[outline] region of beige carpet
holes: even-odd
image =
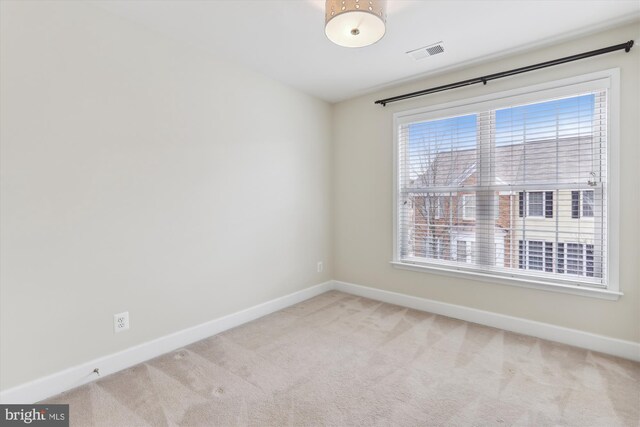
[[[415,426],[556,426],[636,426],[640,424],[640,364],[571,347],[332,291],[297,305],[50,399],[47,403],[70,403],[72,426],[216,426],[249,425],[258,426],[349,425],[372,426],[400,425]]]

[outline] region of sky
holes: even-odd
[[[496,110],[495,139],[497,145],[519,144],[526,141],[591,134],[595,107],[595,94],[584,95],[533,104],[518,106]],[[415,153],[427,151],[436,152],[476,148],[478,115],[473,114],[425,122],[416,123],[409,125],[409,153]]]

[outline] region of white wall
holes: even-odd
[[[640,252],[637,247],[640,240],[640,120],[640,49],[637,44],[629,54],[618,52],[500,80],[487,84],[434,94],[383,106],[373,104],[375,100],[561,57],[635,39],[640,43],[640,22],[624,27],[500,60],[496,60],[380,91],[337,104],[334,108],[333,188],[334,228],[334,277],[339,280],[572,328],[636,342],[640,342]],[[590,298],[395,269],[389,263],[392,259],[392,161],[393,139],[392,116],[395,112],[462,99],[615,67],[621,67],[621,150],[620,261],[621,290],[626,294],[616,302]]]
[[[83,2],[2,1],[0,29],[1,191],[0,388],[4,389],[330,279],[330,152],[331,106],[224,60],[182,45]],[[114,336],[112,314],[129,310],[132,330]],[[324,274],[316,274],[316,261],[325,260]]]

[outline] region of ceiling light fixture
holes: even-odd
[[[325,33],[332,42],[345,47],[361,47],[370,45],[380,40],[385,35],[386,11],[386,0],[326,0],[325,7]]]

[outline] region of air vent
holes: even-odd
[[[405,52],[415,60],[421,60],[428,57],[439,54],[444,52],[444,47],[442,43],[443,42],[439,42],[434,44],[423,47],[413,50]]]
[[[426,51],[431,55],[433,55],[444,52],[444,49],[442,45],[439,44],[434,46],[426,48]]]

